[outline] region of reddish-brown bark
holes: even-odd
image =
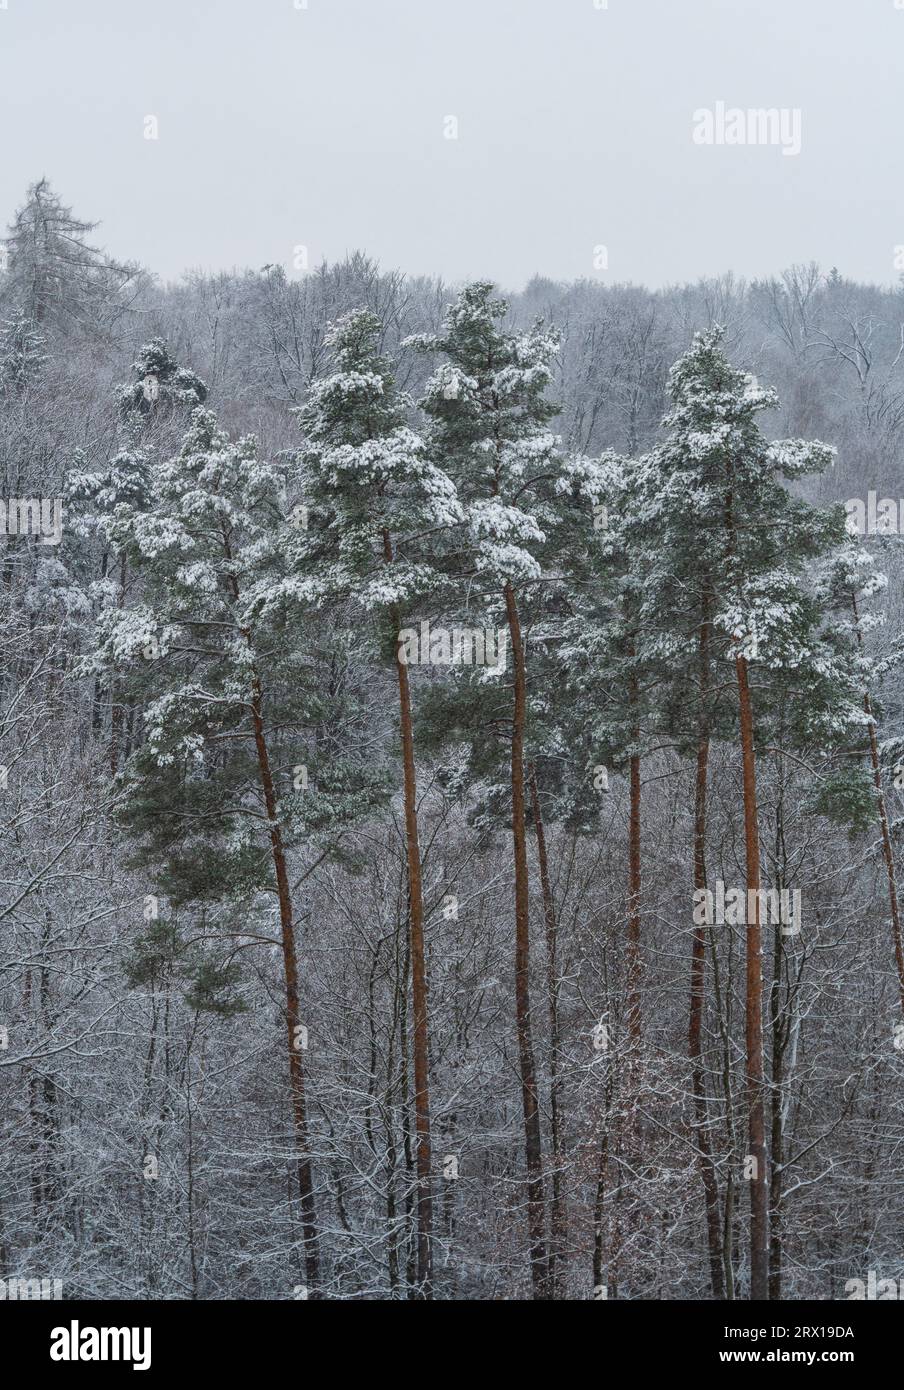
[[[711,1284],[714,1298],[720,1300],[725,1298],[725,1283],[722,1257],[721,1218],[717,1177],[709,1138],[707,1101],[701,1039],[705,986],[706,925],[695,925],[692,941],[688,1043],[692,1074],[695,1136],[705,1203]],[[705,890],[707,886],[705,849],[706,839],[709,744],[706,704],[709,692],[710,674],[709,644],[711,632],[710,620],[705,615],[700,632],[699,650],[701,707],[697,751],[693,855],[695,890]]]
[[[404,803],[409,894],[410,940],[413,1017],[414,1096],[418,1193],[417,1204],[417,1279],[422,1296],[431,1297],[432,1261],[432,1215],[428,1008],[420,853],[419,848],[410,689],[407,667],[396,652],[396,661],[399,693],[400,721],[403,755]]]
[[[718,1185],[708,1130],[708,1111],[701,1041],[702,1020],[705,991],[705,965],[706,925],[695,925],[692,942],[688,1045],[692,1072],[695,1136],[705,1203],[711,1284],[714,1298],[721,1300],[725,1298],[725,1284],[722,1260],[721,1220]],[[696,890],[706,889],[705,840],[709,741],[702,737],[698,745],[695,799],[694,848],[694,885]]]
[[[551,1217],[549,1252],[549,1278],[551,1295],[555,1298],[560,1292],[561,1266],[565,1256],[567,1240],[567,1215],[562,1184],[564,1162],[559,1107],[559,1070],[560,1032],[558,1008],[557,923],[550,876],[545,832],[535,771],[532,763],[529,770],[529,784],[532,813],[537,843],[537,852],[543,902],[547,965],[547,994],[550,1035],[550,1133],[553,1163]]]
[[[735,661],[739,703],[743,778],[747,903],[746,967],[746,1022],[745,1031],[749,1156],[755,1163],[750,1182],[750,1300],[766,1300],[768,1295],[768,1180],[766,1163],[762,1002],[763,987],[762,972],[761,886],[753,718],[746,658],[738,654]]]
[[[409,676],[407,665],[402,659],[402,642],[397,641],[396,661],[403,760],[403,790],[409,899],[409,922],[413,1017],[413,1044],[417,1190],[417,1281],[421,1295],[429,1300],[432,1293],[432,1243],[431,1126],[430,1122],[428,993],[425,950],[423,897],[418,828],[416,776]],[[383,528],[383,553],[387,564],[393,563],[394,557],[391,535]],[[401,626],[401,615],[393,609],[392,620],[398,633]]]
[[[305,1266],[309,1298],[317,1298],[319,1293],[319,1253],[312,1171],[308,1139],[304,1074],[301,1052],[298,982],[293,913],[284,844],[278,818],[276,798],[263,722],[263,695],[260,681],[256,673],[253,678],[251,709],[259,772],[270,829],[270,843],[277,885],[286,994],[286,1020],[291,1096],[297,1152],[296,1164],[302,1215]]]
[[[532,1037],[529,971],[530,964],[528,867],[525,823],[524,746],[526,719],[526,666],[523,640],[515,591],[507,582],[504,592],[513,659],[514,681],[511,757],[512,817],[515,884],[516,947],[515,952],[515,1006],[524,1122],[531,1271],[534,1297],[541,1300],[549,1297],[548,1271],[545,1236],[545,1203],[542,1164],[542,1141]]]

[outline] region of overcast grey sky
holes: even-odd
[[[281,260],[292,271],[294,246],[306,245],[311,264],[362,247],[388,265],[447,277],[488,276],[516,289],[533,273],[662,284],[730,269],[750,277],[810,258],[862,280],[895,281],[894,247],[904,243],[904,11],[892,0],[607,0],[407,0],[295,0],[0,0],[0,89],[4,106],[0,220],[6,222],[30,181],[44,173],[79,214],[103,223],[96,239],[117,255],[140,260],[167,279],[194,265],[219,269]],[[727,106],[800,109],[801,151],[788,156],[776,145],[700,145],[693,140],[695,110]],[[158,139],[144,138],[148,115],[158,122]]]

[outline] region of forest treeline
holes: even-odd
[[[162,1299],[846,1299],[904,1280],[898,1155],[904,1122],[904,954],[898,884],[904,778],[898,501],[904,404],[904,288],[859,285],[810,264],[752,283],[729,276],[663,289],[536,278],[519,294],[384,271],[362,252],[298,276],[277,264],[159,284],[145,268],[113,259],[43,178],[13,216],[0,258],[0,435],[5,476],[0,692],[0,1127],[0,1279],[61,1279],[65,1297]]]

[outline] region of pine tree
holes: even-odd
[[[132,368],[137,380],[117,389],[120,417],[119,435],[125,444],[102,468],[90,469],[84,449],[75,450],[67,478],[67,499],[75,514],[77,533],[83,537],[106,533],[100,518],[114,511],[121,502],[138,511],[146,510],[151,502],[149,451],[152,441],[161,449],[175,440],[191,409],[207,400],[207,385],[193,372],[178,366],[162,339],[156,339],[142,348]],[[109,705],[111,772],[115,778],[119,765],[123,726],[127,717],[134,718],[134,711],[126,711],[115,681],[104,691],[97,682],[93,704],[95,733],[101,726],[105,704]],[[93,603],[124,606],[129,582],[128,557],[122,550],[114,558],[118,564],[118,585],[109,572],[114,559],[108,544],[104,544],[100,556],[100,578],[89,586]]]
[[[312,863],[335,851],[343,825],[369,809],[382,794],[382,778],[360,765],[323,671],[328,654],[318,661],[314,631],[302,604],[274,596],[287,576],[281,537],[285,525],[285,479],[276,467],[258,460],[253,437],[230,441],[211,412],[197,408],[177,457],[150,467],[148,499],[118,500],[101,520],[111,545],[126,555],[145,586],[140,601],[129,607],[108,607],[98,617],[98,645],[90,669],[120,673],[144,708],[144,742],[131,761],[124,784],[123,821],[141,845],[143,862],[156,866],[171,905],[223,903],[222,935],[268,942],[274,939],[247,927],[248,912],[260,911],[261,894],[277,900],[286,1000],[286,1038],[306,1274],[311,1298],[322,1292],[322,1270],[308,1127],[294,905],[288,858],[293,846],[305,846]],[[210,975],[194,987],[209,995]]]
[[[300,485],[316,525],[307,533],[299,530],[298,555],[303,571],[322,578],[323,599],[352,596],[361,610],[376,617],[395,666],[402,754],[413,1008],[413,1044],[417,1182],[417,1278],[422,1297],[432,1297],[432,1221],[428,990],[410,679],[403,632],[414,607],[438,582],[425,541],[463,518],[450,480],[428,457],[423,440],[405,424],[407,401],[395,392],[390,362],[378,351],[382,324],[368,310],[357,310],[336,322],[327,341],[336,371],[315,383],[298,419],[305,434]]]
[[[90,548],[82,564],[87,573],[85,588],[95,612],[125,605],[128,588],[128,558],[125,550],[115,551],[109,543],[105,521],[121,504],[135,514],[146,511],[151,502],[150,461],[145,451],[134,442],[131,447],[118,450],[103,468],[91,471],[84,450],[74,450],[65,485],[66,510],[73,518],[75,535],[89,547],[93,541],[100,540],[99,576],[95,579]],[[123,707],[114,676],[106,684],[96,673],[92,706],[93,732],[98,735],[109,713],[109,759],[111,774],[115,777],[118,771]]]
[[[429,381],[422,404],[433,424],[430,440],[434,454],[451,475],[467,513],[469,548],[461,563],[470,576],[471,590],[487,615],[496,616],[500,599],[512,654],[513,684],[509,709],[511,825],[514,856],[516,1024],[525,1137],[531,1272],[534,1298],[549,1298],[542,1139],[530,996],[530,917],[525,756],[528,698],[525,635],[522,619],[522,598],[543,576],[537,552],[547,537],[543,525],[554,525],[553,488],[561,473],[558,439],[545,428],[558,408],[546,398],[558,336],[540,323],[523,335],[505,331],[500,324],[508,309],[504,301],[494,298],[492,284],[481,282],[468,286],[448,310],[440,335],[412,340],[418,348],[442,352],[446,359]]]
[[[607,1022],[607,1102],[600,1147],[598,1210],[602,1211],[608,1170],[616,1164],[620,1171],[608,1258],[607,1297],[618,1297],[622,1291],[623,1251],[628,1241],[644,1240],[643,1228],[636,1206],[623,1212],[623,1202],[644,1170],[646,1144],[643,1129],[645,1075],[643,1009],[642,761],[660,740],[656,704],[662,677],[661,665],[652,654],[642,614],[643,575],[642,542],[634,517],[637,460],[607,454],[597,464],[599,495],[594,507],[596,530],[583,567],[570,565],[568,593],[569,613],[559,659],[566,666],[571,747],[587,747],[585,785],[608,787],[609,771],[625,774],[628,782],[627,860],[621,1018]],[[600,1220],[595,1233],[595,1286],[602,1280],[603,1232]]]
[[[768,442],[757,427],[756,415],[777,405],[775,392],[761,389],[750,375],[731,366],[722,351],[723,330],[718,328],[696,336],[691,348],[672,368],[669,383],[672,408],[664,423],[669,439],[650,454],[645,485],[646,521],[656,534],[662,572],[671,574],[672,591],[684,590],[679,612],[685,625],[684,640],[696,638],[700,688],[697,704],[700,716],[694,877],[702,878],[706,749],[712,696],[712,665],[733,669],[741,750],[747,897],[745,1041],[749,1150],[751,1165],[750,1298],[768,1298],[769,1197],[766,1143],[760,852],[756,782],[757,712],[754,693],[778,676],[799,681],[804,724],[811,708],[822,721],[826,711],[809,684],[818,668],[819,632],[823,612],[806,574],[809,563],[841,542],[843,530],[840,514],[820,512],[790,494],[779,480],[826,469],[834,452],[819,442],[795,440]],[[699,996],[701,944],[696,938],[692,971],[692,1030],[696,1029],[696,1001]],[[828,715],[846,728],[850,720],[849,708]],[[657,592],[660,621],[667,584]]]
[[[544,581],[520,593],[520,611],[531,652],[531,679],[525,704],[524,739],[525,817],[535,839],[546,953],[545,978],[549,1050],[549,1132],[552,1171],[547,1257],[549,1297],[562,1297],[566,1264],[568,1214],[564,1183],[566,1165],[560,1096],[562,1079],[557,914],[552,885],[547,828],[560,823],[575,837],[596,831],[605,799],[601,782],[592,693],[573,679],[574,590],[583,586],[595,595],[606,560],[596,555],[595,526],[611,481],[612,461],[556,456],[551,474],[536,484],[543,494],[544,521],[551,539],[535,549],[544,569]],[[471,824],[482,833],[493,834],[501,823],[511,824],[511,689],[503,678],[505,663],[497,648],[497,662],[484,667],[465,663],[451,666],[450,678],[428,683],[419,702],[417,737],[422,748],[436,756],[450,745],[455,755],[454,771],[447,765],[439,774],[459,798]],[[477,564],[472,542],[464,538],[439,560],[457,583],[441,594],[447,622],[495,622],[502,612],[497,589],[475,585],[469,567]],[[582,604],[582,622],[590,604]]]
[[[904,654],[901,644],[878,661],[867,654],[866,637],[884,621],[865,609],[865,603],[887,588],[888,578],[877,569],[872,554],[852,535],[824,567],[825,601],[836,616],[836,633],[855,659],[867,732],[872,796],[867,803],[867,814],[871,823],[873,809],[879,825],[890,912],[892,942],[901,1008],[904,1012],[904,941],[893,844],[882,772],[882,761],[873,691],[883,676],[900,663]],[[858,779],[844,774],[823,790],[821,805],[854,826],[860,821],[864,802]]]
[[[46,323],[65,329],[100,325],[123,309],[122,291],[138,275],[137,266],[116,262],[86,240],[98,225],[78,219],[53,190],[45,177],[28,187],[25,204],[16,213],[5,240],[8,258],[5,291],[17,308],[42,329]]]

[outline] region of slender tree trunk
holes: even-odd
[[[721,1219],[717,1176],[712,1157],[708,1125],[708,1110],[701,1040],[705,987],[706,924],[695,925],[692,942],[690,999],[688,1039],[694,1103],[696,1145],[704,1194],[712,1290],[715,1300],[725,1299],[725,1282],[722,1258]],[[705,851],[706,838],[709,743],[706,704],[709,692],[709,619],[705,615],[700,634],[700,691],[701,711],[697,753],[693,854],[695,890],[705,890],[707,886]]]
[[[635,633],[631,633],[627,642],[627,654],[631,663],[628,682],[632,753],[629,762],[628,872],[625,1002],[624,1008],[627,1049],[624,1070],[620,1074],[625,1102],[621,1124],[622,1132],[615,1135],[613,1156],[619,1176],[614,1199],[615,1213],[610,1260],[610,1296],[618,1299],[620,1288],[636,1288],[649,1264],[643,1257],[634,1258],[630,1248],[643,1243],[644,1231],[636,1198],[646,1172],[640,1109],[642,1087],[641,938],[641,812],[640,702],[639,681],[634,663],[636,656]],[[627,599],[624,606],[625,619],[631,618]]]
[[[769,1301],[780,1301],[782,1297],[784,1246],[782,1203],[785,1157],[785,1136],[787,1112],[787,1094],[795,1059],[795,987],[788,976],[784,923],[780,920],[774,924],[773,949],[773,975],[770,994],[770,1023],[772,1043],[770,1147],[770,1217]],[[784,759],[779,754],[778,765],[779,792],[775,812],[776,825],[772,879],[779,894],[785,890],[788,880],[788,860],[785,839],[784,797],[785,793]]]
[[[391,1118],[396,1111],[396,1070],[395,1045],[403,1010],[401,995],[403,987],[400,968],[399,937],[400,921],[397,917],[394,958],[395,968],[393,1014],[386,1063],[385,1113],[389,1119],[385,1127],[386,1143],[386,1217],[388,1274],[392,1296],[397,1297],[399,1290],[399,1231],[397,1217],[396,1190],[397,1155],[396,1132]],[[371,1050],[372,1066],[376,1066],[375,1027],[371,1022]],[[380,954],[377,950],[374,962]]]
[[[893,848],[890,834],[884,790],[882,783],[877,734],[869,692],[865,690],[863,698],[864,709],[868,719],[868,732],[872,773],[877,796],[877,803],[892,922],[894,949],[901,1007],[904,1013],[904,939],[901,926]],[[859,648],[863,647],[856,596],[852,594],[851,599]]]
[[[526,664],[515,590],[507,582],[504,592],[514,667],[514,690],[511,759],[512,824],[515,879],[515,917],[516,921],[515,986],[516,1019],[524,1120],[531,1272],[534,1299],[549,1298],[549,1286],[545,1244],[545,1206],[540,1119],[532,1038],[529,978],[530,953],[529,936],[529,890],[525,819],[524,748],[526,717]]]
[[[606,1290],[606,1299],[609,1291],[604,1281],[603,1273],[605,1257],[605,1208],[608,1179],[609,1153],[608,1126],[606,1127],[601,1138],[598,1158],[594,1210],[594,1239],[592,1273],[594,1298],[603,1298],[602,1289]]]
[[[774,964],[770,1004],[770,1020],[772,1035],[771,1146],[770,1189],[769,1297],[770,1301],[780,1301],[782,1294],[783,1246],[780,1211],[782,1196],[784,1153],[783,1096],[784,1080],[784,1054],[788,1034],[782,1018],[781,1000],[784,946],[781,921],[775,923],[773,944]]]
[[[407,665],[402,659],[402,641],[398,639],[396,657],[403,764],[404,808],[409,897],[410,946],[413,1016],[414,1104],[415,1108],[417,1190],[417,1280],[421,1295],[428,1300],[432,1297],[432,1245],[431,1128],[430,1124],[428,994],[424,933],[424,912],[417,812],[417,795],[409,676]],[[383,529],[384,558],[389,565],[394,557],[389,530]],[[392,618],[397,634],[401,626],[401,614],[394,608]]]
[[[297,1172],[302,1214],[305,1266],[309,1298],[319,1298],[319,1250],[312,1171],[309,1149],[301,1042],[297,966],[292,904],[282,832],[278,822],[276,798],[262,716],[263,695],[259,678],[255,673],[252,684],[252,720],[260,777],[270,829],[271,849],[277,884],[286,993],[286,1020],[290,1083],[297,1153]]]
[[[690,1003],[688,1039],[692,1074],[695,1120],[695,1136],[705,1203],[711,1281],[714,1299],[725,1299],[725,1283],[722,1258],[721,1216],[717,1177],[711,1151],[708,1126],[708,1110],[701,1040],[702,1020],[705,989],[705,966],[706,924],[695,926],[692,943]],[[705,844],[709,740],[702,736],[698,745],[695,799],[694,850],[694,890],[706,889]]]
[[[636,670],[632,668],[629,678],[629,698],[633,722],[631,740],[635,750],[630,759],[629,767],[628,901],[626,1010],[629,1047],[629,1077],[634,1073],[638,1064],[642,1033],[641,1006],[640,1000],[642,967],[641,952],[641,759],[638,750],[640,739],[639,714],[639,683]],[[633,634],[628,643],[628,654],[632,664],[637,656]]]
[[[124,707],[118,696],[117,682],[114,674],[109,682],[111,720],[110,727],[110,763],[111,777],[115,779],[118,771],[124,714]],[[121,556],[119,584],[120,588],[118,606],[122,607],[125,601],[127,569],[127,557]]]
[[[754,1170],[750,1180],[751,1219],[750,1224],[750,1300],[762,1301],[768,1300],[768,1186],[765,1134],[763,1024],[762,1015],[762,949],[759,848],[753,716],[749,690],[747,660],[739,654],[735,662],[739,701],[743,781],[747,894],[746,973],[746,1026],[745,1031],[749,1148],[748,1158],[753,1160]]]
[[[549,1279],[551,1298],[561,1297],[561,1270],[567,1243],[567,1213],[563,1191],[564,1156],[560,1121],[559,1092],[560,1030],[558,1010],[557,921],[550,877],[545,833],[534,764],[529,767],[529,785],[537,848],[543,904],[547,961],[547,991],[550,1037],[550,1132],[553,1161],[551,1223],[549,1249]]]
[[[629,776],[630,792],[629,827],[629,882],[627,950],[627,1027],[629,1043],[635,1061],[639,1060],[635,1054],[641,1043],[642,1029],[640,995],[641,957],[640,951],[641,931],[640,905],[641,883],[641,760],[638,754],[630,758]]]
[[[725,1296],[727,1301],[735,1301],[734,1249],[735,1179],[734,1162],[737,1151],[734,1118],[734,1098],[732,1084],[732,1060],[734,1055],[727,1006],[727,1001],[733,994],[732,984],[731,954],[728,955],[728,978],[724,992],[721,985],[718,950],[711,929],[710,940],[714,1001],[721,1043],[721,1076],[726,1135],[726,1147],[729,1159],[726,1176],[722,1228],[722,1263],[725,1279]]]
[[[417,1175],[414,1138],[412,1132],[409,1054],[410,1050],[409,1005],[411,962],[411,949],[410,932],[407,928],[411,916],[406,913],[406,930],[404,938],[404,955],[402,963],[401,1012],[399,1032],[400,1052],[400,1083],[402,1142],[406,1183],[404,1192],[405,1240],[405,1284],[409,1301],[417,1285],[417,1242],[416,1238],[417,1204]],[[407,864],[405,874],[407,883]]]
[[[417,1276],[422,1296],[428,1299],[432,1296],[432,1217],[428,1010],[420,853],[419,849],[413,736],[408,671],[398,648],[396,662],[398,679],[404,778],[404,799],[408,872],[413,1021],[414,1098],[416,1137],[416,1163],[418,1188],[417,1211]]]
[[[186,1115],[186,1220],[191,1282],[191,1300],[197,1300],[199,1284],[197,1249],[198,1242],[196,1225],[194,1116],[192,1086],[192,1049],[199,1019],[196,1011],[186,1050],[185,1081]]]

